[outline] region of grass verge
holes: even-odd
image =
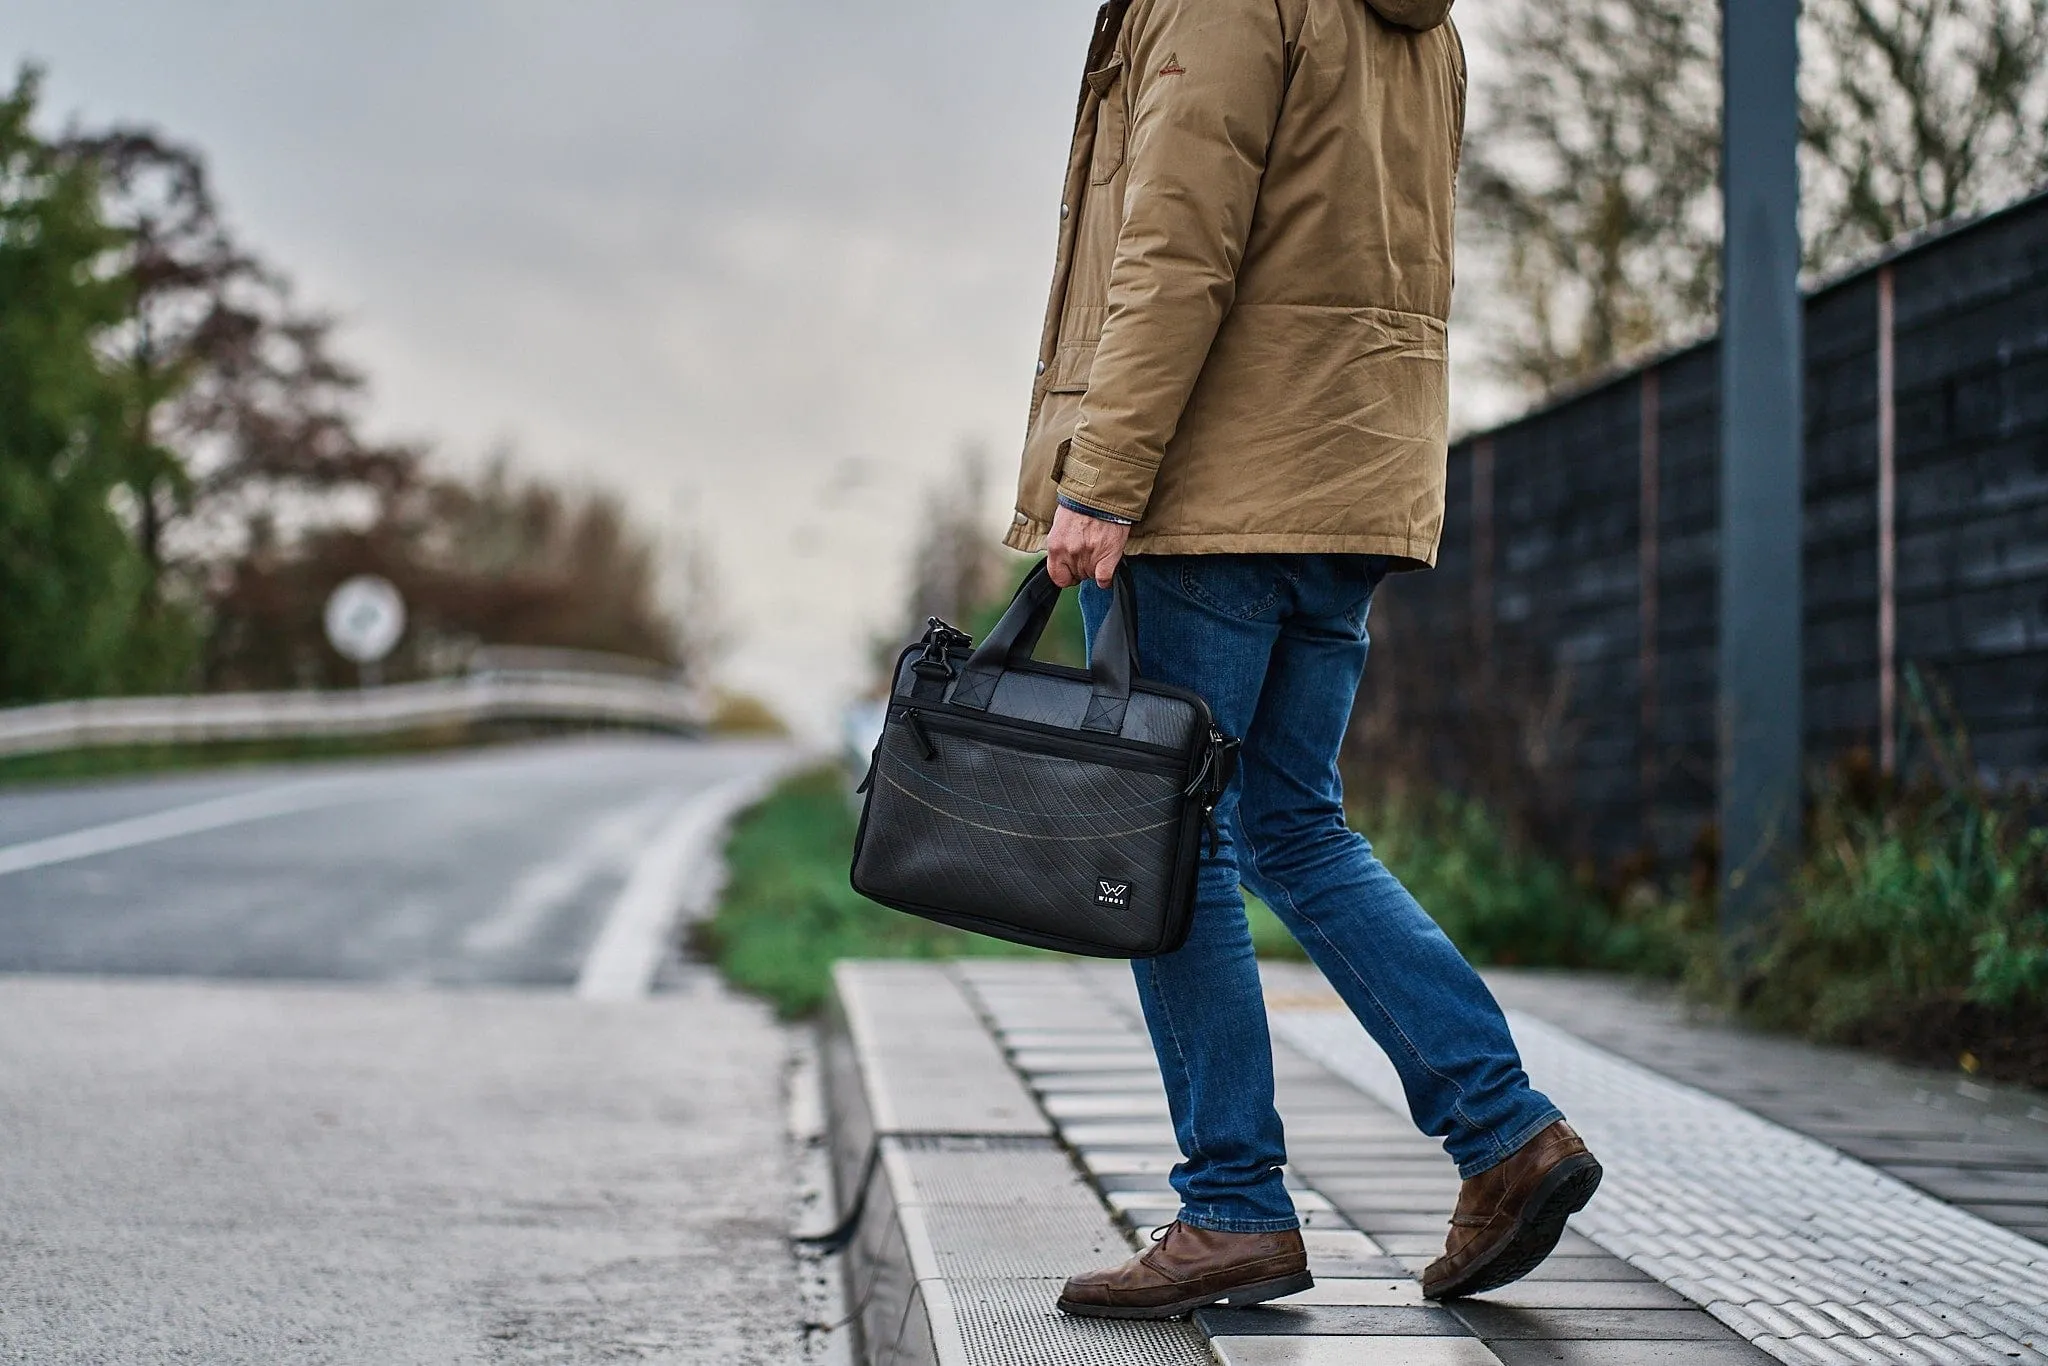
[[[841,958],[876,957],[935,959],[969,956],[1052,956],[887,909],[853,892],[847,876],[858,817],[848,800],[845,777],[837,768],[820,768],[793,776],[738,820],[726,848],[728,880],[715,915],[693,929],[693,948],[718,965],[735,985],[767,997],[786,1018],[817,1010],[827,996],[831,964]]]

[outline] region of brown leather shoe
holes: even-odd
[[[1432,1299],[1460,1297],[1495,1289],[1523,1277],[1549,1256],[1562,1236],[1568,1216],[1587,1205],[1598,1187],[1604,1170],[1569,1124],[1559,1121],[1549,1126],[1505,1161],[1463,1183],[1444,1254],[1423,1272],[1422,1293]]]
[[[1174,1222],[1164,1229],[1153,1246],[1117,1267],[1077,1274],[1067,1282],[1056,1306],[1066,1313],[1084,1316],[1135,1319],[1163,1319],[1181,1316],[1201,1307],[1223,1301],[1239,1308],[1312,1288],[1302,1236],[1297,1230],[1252,1234],[1210,1231]]]

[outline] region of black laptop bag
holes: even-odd
[[[1121,571],[1087,671],[1041,663],[1030,658],[1060,596],[1041,562],[1023,582],[1005,615],[977,650],[967,635],[938,620],[898,659],[885,724],[860,791],[867,794],[850,873],[856,891],[894,909],[1014,942],[1102,957],[1142,958],[1179,948],[1188,934],[1201,844],[1234,768],[1237,742],[1221,734],[1199,694],[1137,678],[1135,601],[1127,572]]]

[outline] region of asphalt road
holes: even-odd
[[[590,964],[683,899],[708,792],[780,761],[768,748],[609,738],[393,761],[21,790],[0,794],[0,1362],[55,1366],[647,1362],[763,1366],[806,1360],[797,1269],[788,1247],[797,1175],[785,1108],[797,1035],[701,967],[670,963],[657,990],[586,1000]]]
[[[624,885],[662,826],[692,797],[768,762],[776,751],[761,746],[608,738],[410,759],[0,792],[0,972],[58,972],[387,982],[414,985],[570,985]]]

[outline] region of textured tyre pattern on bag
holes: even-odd
[[[956,735],[934,733],[936,756],[928,758],[906,726],[887,728],[877,755],[867,825],[853,879],[865,893],[887,902],[934,906],[1055,937],[1085,939],[1135,955],[1157,950],[1175,890],[1171,885],[1188,806],[1179,776],[1167,770],[1119,767],[968,742]],[[1125,889],[1123,906],[1105,905],[1105,883]],[[1035,858],[1027,866],[1017,852],[1027,847]]]

